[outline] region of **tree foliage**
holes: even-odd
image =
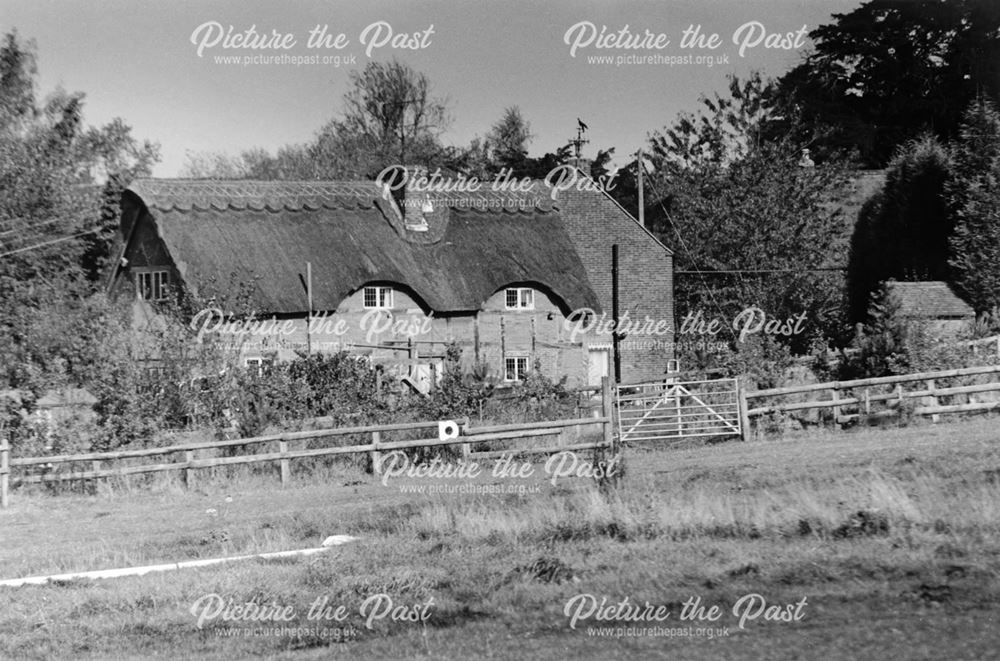
[[[861,161],[870,167],[883,167],[903,144],[928,130],[941,139],[955,137],[964,108],[977,96],[1000,100],[1000,5],[993,0],[870,0],[848,14],[835,14],[833,23],[821,26],[809,34],[816,48],[798,65],[780,80],[781,95],[798,109],[804,120],[801,140],[813,142],[822,155],[830,151],[860,150]]]
[[[699,113],[681,113],[672,125],[654,133],[650,139],[650,156],[660,166],[674,170],[693,169],[702,170],[713,167],[723,167],[742,159],[768,141],[774,141],[779,127],[784,119],[776,103],[774,81],[764,79],[759,72],[753,72],[744,80],[734,75],[730,75],[727,93],[723,95],[716,93],[711,97],[703,96],[700,100],[702,108]]]
[[[908,373],[910,366],[907,347],[910,333],[913,329],[903,316],[900,302],[885,283],[878,286],[871,296],[865,324],[861,325],[852,345],[854,351],[847,353],[840,367],[840,377],[846,379],[887,376]]]
[[[747,81],[732,77],[728,95],[703,100],[700,115],[686,115],[651,137],[646,190],[651,201],[646,222],[674,251],[675,269],[702,272],[677,276],[678,319],[691,310],[702,309],[705,315],[733,319],[742,309],[756,305],[775,317],[787,318],[806,311],[812,327],[826,332],[838,323],[839,298],[836,273],[811,273],[810,269],[836,264],[846,248],[839,209],[831,203],[841,192],[847,179],[842,165],[834,160],[808,169],[799,166],[801,146],[788,136],[787,125],[793,120],[771,104],[773,86],[755,74]],[[809,339],[804,336],[792,340],[800,350]]]
[[[84,94],[58,90],[39,102],[35,46],[12,32],[5,35],[0,46],[0,366],[0,384],[37,390],[55,384],[78,383],[87,377],[93,343],[99,340],[102,316],[95,311],[90,297],[98,290],[117,224],[117,199],[122,181],[148,173],[158,156],[157,145],[137,141],[120,118],[100,127],[87,127],[83,120]]]
[[[512,106],[505,109],[503,115],[492,127],[486,137],[486,141],[494,167],[515,169],[519,169],[528,154],[528,147],[533,137],[529,123],[522,115],[519,107]]]
[[[361,179],[373,177],[384,168],[392,164],[435,166],[439,164],[444,150],[439,136],[451,124],[446,99],[432,96],[429,77],[396,60],[388,62],[371,62],[362,70],[351,73],[351,87],[344,97],[342,113],[322,127],[313,143],[308,146],[306,152],[315,165],[317,179]]]
[[[869,309],[870,298],[882,282],[891,279],[904,281],[949,280],[948,243],[954,227],[944,192],[952,177],[952,161],[948,149],[935,137],[927,135],[908,143],[890,164],[882,190],[863,206],[852,236],[848,267],[849,318],[853,322],[863,321]]]
[[[948,189],[950,206],[954,216],[955,227],[950,239],[950,262],[954,284],[978,313],[991,313],[995,319],[1000,300],[1000,114],[992,104],[984,100],[973,104],[966,113],[960,132],[961,139],[955,150],[954,177]]]
[[[1000,301],[1000,218],[997,211],[1000,200],[1000,118],[992,103],[984,99],[974,102],[967,110],[957,139],[947,146],[929,134],[908,143],[890,164],[883,189],[865,204],[857,222],[852,240],[848,279],[849,314],[852,321],[864,322],[872,294],[882,282],[891,279],[908,281],[941,280],[948,282],[981,314],[993,311]]]
[[[233,178],[261,179],[350,180],[371,179],[389,165],[422,165],[431,169],[451,163],[456,157],[456,150],[445,147],[439,137],[451,124],[447,99],[434,96],[429,77],[396,60],[388,62],[370,61],[365,68],[350,74],[351,86],[343,97],[341,111],[318,130],[314,139],[304,144],[283,146],[273,155],[261,148],[249,149],[235,156],[218,153],[188,153],[183,172],[185,176],[226,179]]]

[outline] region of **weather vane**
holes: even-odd
[[[584,144],[589,144],[589,140],[585,139],[583,136],[589,127],[579,118],[577,118],[578,125],[576,138],[569,141],[569,142],[574,148],[575,157],[579,165],[581,157],[581,149]]]

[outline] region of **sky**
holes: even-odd
[[[96,126],[121,116],[138,138],[159,142],[162,158],[153,175],[172,178],[180,173],[188,152],[239,152],[252,147],[275,148],[310,140],[321,126],[339,113],[351,71],[363,68],[368,61],[397,59],[430,77],[433,94],[447,98],[453,122],[443,137],[445,144],[462,145],[486,133],[507,106],[518,105],[535,135],[529,151],[533,156],[556,149],[574,137],[578,116],[589,126],[584,155],[592,158],[598,150],[614,146],[619,159],[641,147],[650,133],[670,124],[679,112],[696,110],[699,97],[725,88],[727,74],[745,75],[754,69],[776,78],[799,62],[811,44],[796,33],[830,22],[832,13],[851,12],[862,0],[549,1],[415,0],[375,1],[287,0],[283,2],[184,0],[150,2],[134,0],[0,0],[0,29],[36,41],[41,93],[60,87],[86,93],[85,121]],[[334,47],[309,47],[310,32],[325,26],[331,42],[343,35]],[[252,47],[227,38],[252,28],[263,38]],[[701,43],[681,44],[686,29],[700,25]],[[265,63],[253,58],[283,59]],[[707,40],[718,34],[714,48]]]

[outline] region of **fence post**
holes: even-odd
[[[101,493],[103,488],[107,483],[106,479],[95,475],[94,480],[94,487],[95,493]],[[101,469],[101,460],[94,460],[92,463],[92,471],[97,474]]]
[[[604,443],[609,450],[614,451],[614,408],[611,383],[611,378],[605,375],[602,379],[602,417],[608,419],[602,424],[603,432],[603,439]]]
[[[935,407],[939,405],[938,399],[935,394],[935,379],[929,379],[925,381],[925,385],[930,394],[927,400],[928,404]],[[932,423],[937,423],[940,419],[940,415],[935,413],[931,415],[931,419]]]
[[[374,449],[371,453],[372,469],[373,474],[377,475],[381,474],[380,467],[381,469],[381,452],[377,449],[381,440],[381,432],[377,431],[372,431],[372,445]]]
[[[741,440],[748,441],[751,433],[747,399],[744,385],[745,381],[741,378],[736,380],[736,384],[738,404],[738,412],[740,424]]]
[[[194,484],[194,474],[192,466],[194,459],[194,450],[188,450],[184,452],[185,466],[183,472],[183,480],[185,488],[189,490],[193,488]]]
[[[9,507],[9,443],[6,437],[0,437],[0,507],[5,509]]]
[[[683,436],[684,423],[684,419],[682,415],[681,392],[680,387],[675,387],[673,390],[675,401],[674,400],[675,408],[675,412],[677,428],[676,429],[678,436]]]
[[[470,458],[471,452],[471,444],[467,442],[460,444],[463,460],[467,462]],[[467,436],[469,435],[470,421],[467,415],[461,426],[461,434]]]
[[[834,424],[838,427],[840,426],[841,410],[840,405],[833,405],[832,410],[834,420]],[[836,402],[840,399],[839,395],[839,391],[836,389],[831,389],[831,397],[832,401]]]
[[[290,479],[290,461],[287,456],[288,448],[288,444],[287,440],[282,439],[278,441],[279,448],[279,452],[281,456],[280,461],[280,476],[281,484],[283,487],[287,485]]]

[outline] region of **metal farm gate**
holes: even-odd
[[[673,441],[694,437],[737,435],[742,436],[742,421],[739,387],[737,379],[720,379],[716,380],[677,382],[661,382],[616,386],[616,409],[620,441]]]

